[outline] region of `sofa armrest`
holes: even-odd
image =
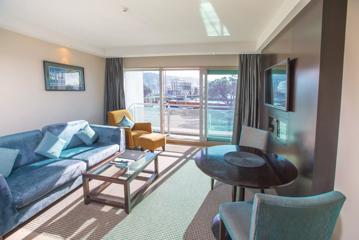
[[[147,122],[139,122],[135,123],[135,124],[133,128],[133,130],[141,130],[146,131],[150,133],[152,133],[152,128],[151,123]]]
[[[12,195],[6,180],[3,175],[0,174],[0,236],[4,234],[10,230],[10,229],[14,224],[17,213],[17,212],[13,199]]]
[[[124,129],[118,127],[103,125],[90,124],[94,131],[98,134],[99,138],[98,141],[99,143],[108,144],[118,144],[120,147],[120,152],[124,152],[126,144],[125,143],[125,136]]]

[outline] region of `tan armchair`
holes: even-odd
[[[134,148],[140,145],[138,143],[138,138],[143,135],[146,134],[152,133],[152,128],[151,123],[147,122],[146,123],[142,122],[143,123],[135,123],[135,124],[132,130],[127,128],[125,129],[126,139],[126,144],[128,148]],[[118,110],[114,111],[108,112],[108,124],[113,126],[117,126],[124,116],[125,116],[133,121],[133,117],[132,116],[128,110]]]

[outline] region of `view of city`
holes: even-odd
[[[164,107],[164,131],[171,135],[190,136],[198,140],[200,133],[200,116],[201,112],[200,103],[200,77],[199,70],[166,70],[164,73],[163,99]],[[215,141],[230,141],[232,136],[233,121],[234,113],[234,103],[236,90],[237,78],[236,72],[230,71],[215,71],[207,73],[207,98],[204,102],[203,108],[208,113],[205,117],[207,125],[202,128],[207,130],[207,139]],[[136,120],[141,121],[148,121],[152,123],[155,131],[160,131],[160,90],[159,71],[143,71],[135,73],[131,72],[125,75],[125,82],[128,86],[133,85],[136,81],[137,87],[143,87],[143,98],[134,100],[128,105]]]

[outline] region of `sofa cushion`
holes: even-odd
[[[80,130],[76,135],[77,136],[88,146],[94,144],[94,142],[98,139],[98,135],[96,133],[90,126],[91,125],[86,125],[86,127]]]
[[[71,159],[75,156],[81,153],[86,152],[95,148],[95,146],[81,146],[79,147],[72,148],[64,150],[63,150],[60,156],[60,158],[65,159]]]
[[[86,169],[86,165],[83,161],[73,160],[65,160],[47,159],[36,163],[21,167],[12,172],[12,173],[7,179],[8,184],[14,200],[15,205],[17,208],[21,208],[39,199],[46,194],[68,182],[80,176]]]
[[[0,137],[0,147],[16,149],[20,151],[14,164],[13,169],[14,170],[19,167],[44,159],[44,157],[37,155],[34,151],[44,136],[40,130],[35,130],[33,131],[24,132],[11,135],[5,136]]]
[[[19,153],[19,150],[15,149],[5,148],[0,147],[0,174],[2,174],[5,178],[9,176],[12,170],[16,159]]]
[[[60,155],[66,143],[65,140],[62,139],[49,132],[46,132],[42,140],[39,144],[35,150],[36,153],[48,158],[59,158]]]
[[[77,133],[87,125],[88,125],[88,122],[84,120],[80,120],[76,121],[70,121],[72,122],[54,124],[46,126],[41,130],[44,132],[48,131],[50,132],[57,136],[66,141],[66,143],[64,149],[66,149],[84,145],[84,144],[76,135]]]
[[[120,148],[118,144],[106,145],[96,144],[87,149],[84,147],[75,148],[70,150],[65,150],[62,154],[66,154],[69,158],[77,160],[81,160],[87,163],[87,167],[91,167],[111,156],[115,153],[119,151]],[[73,155],[69,154],[72,151]],[[77,155],[76,152],[80,152]]]

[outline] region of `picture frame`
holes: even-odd
[[[85,82],[84,69],[83,67],[64,64],[47,61],[43,61],[44,75],[45,83],[45,87],[46,91],[85,91]]]

